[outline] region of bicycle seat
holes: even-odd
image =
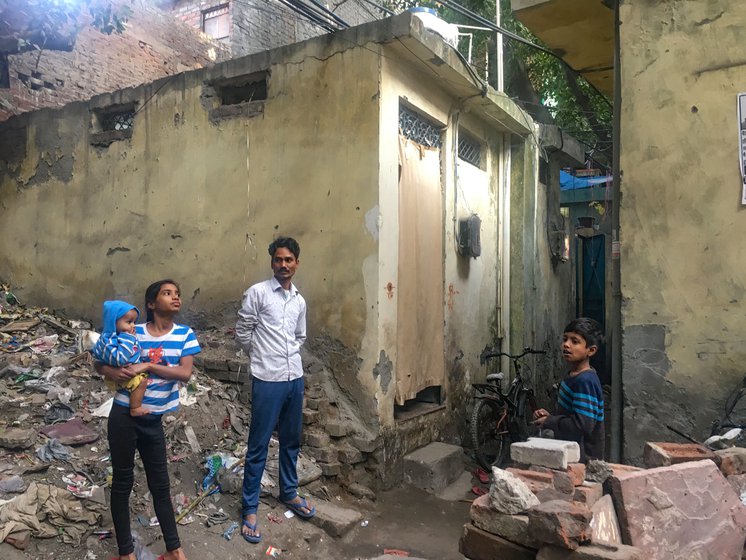
[[[487,375],[486,379],[488,382],[495,381],[502,381],[504,378],[504,373],[502,372],[498,372],[496,373],[492,373]]]

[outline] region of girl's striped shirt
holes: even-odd
[[[144,323],[136,325],[136,334],[141,352],[140,361],[144,363],[150,362],[173,367],[178,366],[181,357],[197,354],[202,351],[191,327],[175,324],[170,332],[160,337],[155,337],[149,334]],[[167,380],[150,373],[147,382],[148,384],[143,401],[143,407],[147,408],[151,414],[160,415],[177,410],[179,406],[179,392],[180,382],[173,380]],[[129,393],[121,388],[115,395],[114,400],[116,404],[129,407]]]

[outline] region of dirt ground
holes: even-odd
[[[30,440],[19,448],[0,444],[0,485],[14,475],[24,480],[21,492],[3,494],[0,490],[0,530],[3,526],[2,503],[22,493],[32,483],[56,488],[81,494],[75,507],[94,511],[98,517],[96,524],[86,527],[80,542],[63,543],[64,525],[56,538],[31,537],[24,551],[5,543],[0,544],[0,560],[86,560],[109,559],[116,555],[115,541],[92,533],[112,529],[108,506],[109,451],[106,436],[106,417],[94,414],[112,395],[93,370],[89,355],[81,350],[81,325],[67,322],[40,309],[4,305],[0,307],[0,435],[12,430],[30,433]],[[400,549],[415,557],[448,560],[463,559],[458,552],[458,540],[469,517],[468,495],[464,493],[461,500],[446,501],[406,486],[378,494],[375,501],[354,498],[322,478],[303,489],[314,500],[325,499],[336,505],[360,511],[364,519],[342,538],[332,538],[322,529],[297,517],[288,519],[283,515],[286,509],[270,496],[263,497],[260,512],[261,544],[251,545],[243,540],[238,529],[229,541],[222,534],[239,516],[240,494],[216,494],[205,499],[179,526],[182,543],[189,558],[203,560],[266,557],[269,545],[280,550],[276,558],[321,558],[342,559],[373,558],[383,554],[385,549]],[[183,394],[180,412],[165,416],[172,494],[177,512],[197,496],[205,473],[204,456],[219,452],[238,458],[244,454],[248,419],[246,407],[240,403],[238,386],[215,381],[197,371]],[[72,446],[69,460],[40,461],[35,452],[49,440],[38,431],[64,419],[64,415],[82,419],[82,425],[93,432],[94,441]],[[132,525],[155,557],[165,551],[158,526],[149,527],[149,520],[154,516],[143,470],[138,469],[131,503]],[[210,527],[205,524],[208,516],[221,508],[228,518]],[[99,495],[106,503],[98,504],[84,495],[95,486],[100,486]],[[218,332],[202,339],[218,340],[227,333]],[[266,514],[271,514],[282,523],[272,522]]]

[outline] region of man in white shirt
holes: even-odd
[[[280,237],[269,245],[273,278],[252,286],[245,292],[236,327],[236,338],[250,358],[252,381],[252,397],[251,420],[244,471],[242,506],[243,525],[241,534],[248,542],[257,543],[262,540],[257,525],[257,513],[261,484],[269,443],[273,429],[278,426],[280,447],[279,456],[279,499],[301,518],[307,519],[315,515],[315,508],[297,493],[298,480],[296,466],[301,443],[302,411],[304,383],[300,349],[306,338],[306,302],[291,282],[299,263],[300,246],[293,238]]]

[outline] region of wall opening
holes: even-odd
[[[482,164],[482,143],[461,129],[459,129],[458,136],[458,157],[462,160],[480,168]]]
[[[222,120],[239,117],[251,117],[263,115],[265,102],[268,98],[270,74],[267,70],[250,74],[228,79],[217,80],[205,85],[203,96],[203,106],[208,109],[210,121],[215,124]]]
[[[107,146],[115,141],[131,138],[133,132],[136,112],[136,108],[134,103],[118,105],[93,110],[91,121],[91,134],[90,143],[96,145],[103,145]]]
[[[229,41],[230,33],[230,23],[231,25],[228,3],[220,6],[202,11],[202,31],[216,40],[223,42]]]
[[[403,405],[394,405],[394,418],[397,422],[407,420],[417,416],[435,411],[445,407],[442,401],[442,395],[441,386],[430,386],[419,391],[413,399],[406,400]]]
[[[244,78],[236,82],[225,82],[218,85],[218,90],[222,105],[233,105],[259,101],[263,101],[267,99],[267,72],[256,74]]]

